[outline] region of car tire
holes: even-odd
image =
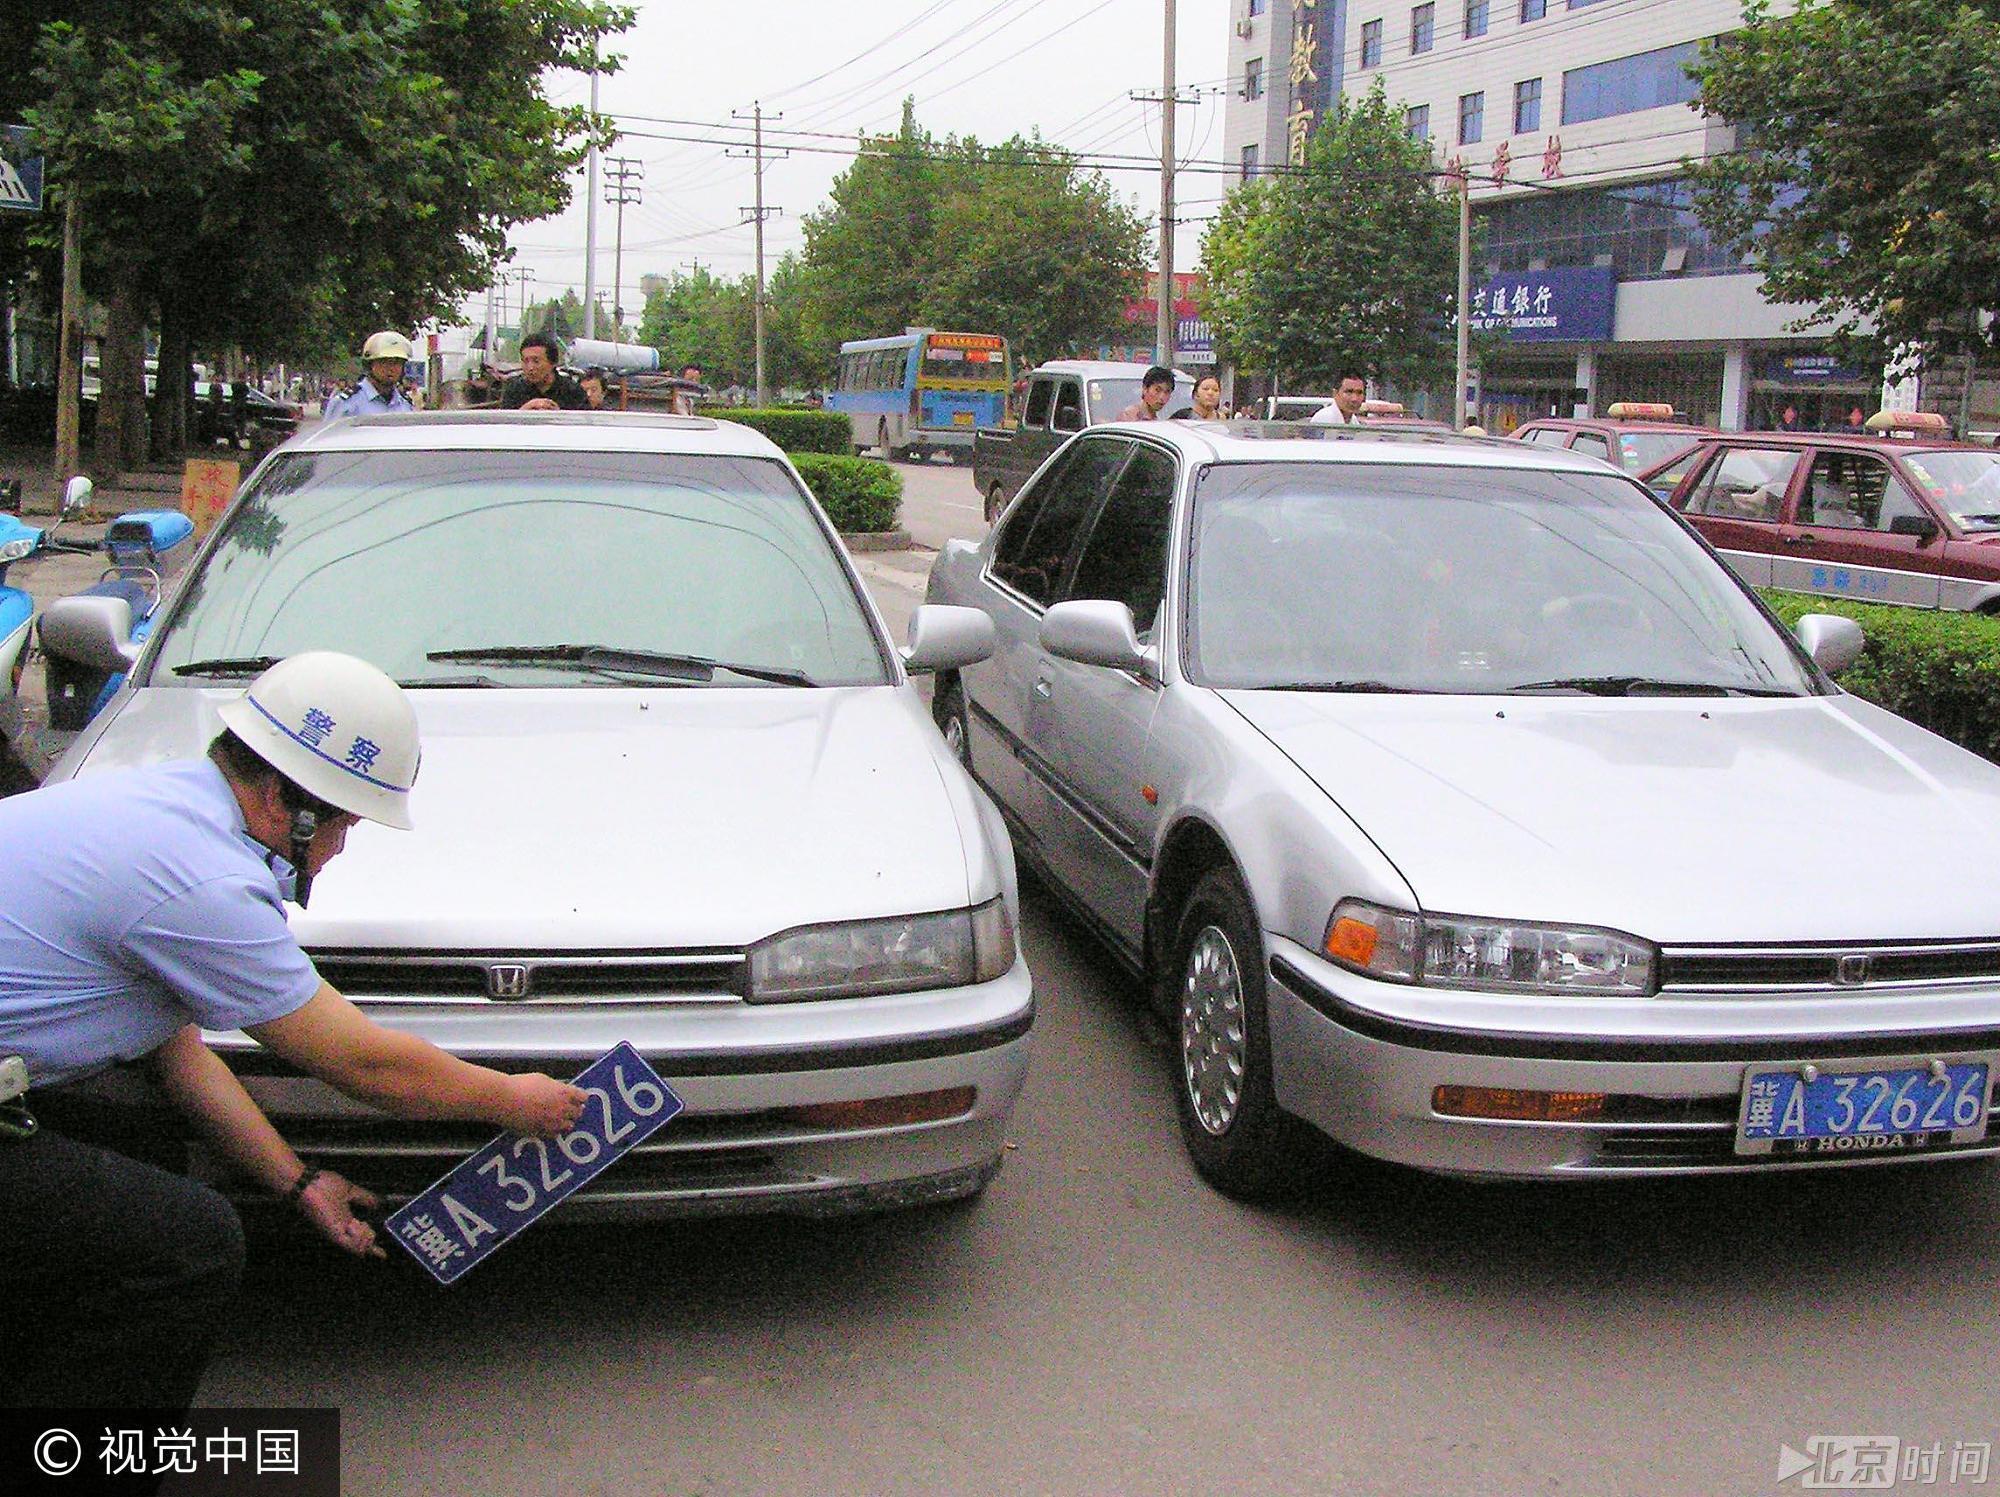
[[[1309,1137],[1305,1125],[1279,1108],[1273,1087],[1262,941],[1254,906],[1233,869],[1216,868],[1201,876],[1182,907],[1172,948],[1173,1005],[1171,1015],[1174,1083],[1183,1142],[1199,1174],[1222,1193],[1244,1200],[1267,1199],[1284,1193],[1298,1181]]]
[[[989,525],[995,522],[1006,506],[1007,500],[1001,484],[996,481],[990,486],[985,503],[985,518]]]
[[[971,756],[969,740],[969,720],[962,684],[955,676],[948,681],[939,683],[933,695],[932,710],[934,720],[953,756],[970,772]]]

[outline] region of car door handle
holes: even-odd
[[[1050,678],[1040,678],[1034,683],[1033,692],[1038,699],[1046,700],[1052,695],[1052,683]]]
[[[1781,536],[1782,541],[1788,545],[1798,545],[1810,543],[1814,538],[1808,533],[1789,533]]]

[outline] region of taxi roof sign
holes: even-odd
[[[1362,415],[1405,415],[1405,407],[1399,402],[1377,399],[1364,400],[1361,410]]]
[[[1884,409],[1868,417],[1864,424],[1866,430],[1877,433],[1902,431],[1934,436],[1950,436],[1950,423],[1940,414],[1929,412],[1892,411]]]
[[[1676,412],[1671,404],[1652,402],[1621,402],[1613,402],[1607,409],[1607,418],[1615,420],[1647,420],[1670,421],[1675,420]]]

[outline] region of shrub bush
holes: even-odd
[[[1789,628],[1808,613],[1836,614],[1857,620],[1868,638],[1864,656],[1839,679],[1844,688],[1996,762],[2000,762],[2000,618],[1959,612],[1890,607],[1770,590],[1762,595]]]
[[[793,462],[835,526],[842,533],[883,532],[896,528],[902,492],[902,477],[891,465],[877,460],[841,455],[802,452],[791,454]]]
[[[805,408],[744,408],[716,410],[704,413],[748,426],[762,433],[788,453],[816,453],[846,456],[851,453],[851,422],[843,413]]]

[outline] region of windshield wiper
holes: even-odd
[[[500,688],[503,683],[492,677],[483,674],[469,673],[460,675],[404,678],[397,681],[397,686],[408,689]]]
[[[789,668],[757,666],[685,654],[639,650],[595,644],[556,644],[539,646],[509,645],[459,648],[426,652],[427,660],[442,661],[549,664],[574,664],[582,668],[693,682],[709,682],[718,670],[784,685],[809,686],[816,684],[804,672]]]
[[[1631,675],[1600,675],[1557,678],[1520,684],[1507,689],[1509,693],[1567,690],[1575,690],[1603,696],[1656,695],[1682,695],[1788,697],[1798,694],[1784,688],[1728,683],[1665,680]]]
[[[201,675],[221,677],[259,674],[283,661],[284,657],[266,656],[223,657],[194,661],[171,668],[176,675]]]
[[[1277,683],[1255,689],[1282,691],[1307,692],[1380,693],[1403,694],[1431,694],[1420,688],[1394,685],[1378,680],[1357,679],[1353,680],[1313,680]]]

